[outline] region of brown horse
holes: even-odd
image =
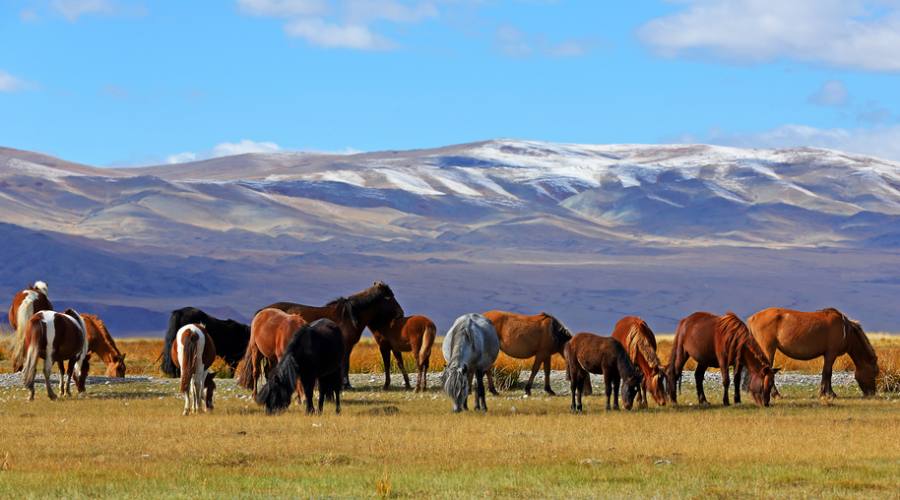
[[[74,374],[76,380],[80,380],[84,361],[87,357],[87,344],[84,324],[79,314],[71,308],[62,313],[51,311],[41,311],[31,317],[26,328],[24,341],[26,353],[23,369],[23,379],[25,387],[29,390],[29,401],[34,399],[34,383],[38,358],[44,358],[43,370],[48,397],[52,400],[57,399],[50,385],[51,366],[56,362],[60,372],[60,394],[71,395],[70,386]],[[64,369],[64,361],[68,361],[68,370]]]
[[[321,307],[311,306],[288,302],[278,302],[265,307],[278,309],[291,314],[300,314],[308,323],[323,318],[330,319],[340,327],[344,344],[344,355],[342,379],[345,388],[350,388],[349,375],[349,359],[353,348],[358,342],[364,329],[371,324],[379,325],[394,319],[402,318],[404,314],[403,309],[397,301],[391,288],[383,282],[375,282],[371,287],[348,297],[340,297]]]
[[[32,316],[37,312],[53,310],[48,294],[48,285],[42,281],[37,281],[30,287],[17,293],[13,299],[8,314],[9,324],[15,333],[12,353],[13,371],[17,372],[22,369],[25,353],[24,338],[26,329]]]
[[[837,357],[848,353],[855,365],[855,377],[864,395],[873,396],[876,391],[876,378],[878,373],[877,356],[860,324],[852,320],[836,309],[830,308],[814,312],[804,312],[780,308],[768,308],[754,314],[747,320],[750,330],[771,364],[777,350],[794,359],[808,360],[821,356],[825,357],[820,388],[820,396],[835,396],[832,386],[832,368]]]
[[[654,333],[643,319],[636,316],[625,316],[616,323],[612,336],[622,344],[633,363],[639,367],[643,374],[642,389],[638,399],[641,407],[647,408],[647,396],[648,390],[658,405],[664,406],[666,402],[666,367],[661,364],[656,351],[657,345]]]
[[[98,316],[91,314],[80,314],[85,325],[88,343],[88,357],[85,361],[85,368],[82,372],[82,377],[80,381],[79,390],[83,390],[84,383],[89,371],[91,355],[96,354],[106,365],[106,377],[124,378],[126,373],[125,355],[119,351],[105,324]]]
[[[621,343],[610,337],[603,337],[590,333],[583,332],[574,336],[565,346],[564,355],[567,362],[567,375],[570,381],[571,399],[571,408],[574,413],[583,411],[582,398],[586,386],[590,386],[590,373],[603,374],[606,397],[606,409],[610,411],[610,395],[614,396],[614,409],[619,410],[619,398],[620,384],[624,379],[624,385],[620,385],[624,408],[630,410],[642,384],[643,377],[638,369],[633,365]]]
[[[734,313],[729,312],[722,316],[718,316],[705,312],[696,312],[682,320],[678,325],[668,367],[670,384],[669,395],[673,403],[677,403],[676,382],[680,381],[683,368],[689,357],[698,362],[695,374],[696,388],[700,404],[708,404],[703,388],[704,374],[708,367],[720,368],[723,386],[723,405],[729,406],[729,368],[735,366],[735,403],[740,403],[740,386],[741,368],[746,367],[750,374],[750,391],[757,405],[769,406],[771,391],[774,384],[774,376],[778,369],[774,369],[744,323]]]
[[[253,398],[257,397],[257,385],[264,359],[266,364],[266,374],[267,380],[271,371],[282,357],[288,344],[293,336],[307,321],[300,315],[286,313],[278,309],[267,308],[260,311],[254,316],[251,326],[250,340],[245,354],[236,371],[237,385],[252,390]]]
[[[571,332],[556,318],[544,312],[532,316],[503,311],[494,310],[484,313],[494,326],[499,336],[501,351],[512,358],[526,359],[534,356],[534,361],[529,379],[525,387],[525,394],[530,395],[534,379],[540,366],[543,365],[545,378],[544,390],[547,394],[556,395],[550,385],[550,363],[553,354],[563,355],[565,345],[572,337]],[[488,371],[488,388],[492,394],[498,394],[494,386],[492,372]]]
[[[412,352],[416,362],[418,377],[415,392],[425,391],[427,386],[427,373],[429,365],[430,357],[436,334],[436,325],[426,316],[415,315],[392,320],[382,325],[368,325],[380,349],[385,369],[385,380],[383,388],[387,390],[390,386],[391,351],[393,353],[403,377],[406,389],[411,389],[408,375],[402,359],[401,352]]]
[[[183,415],[187,415],[192,412],[196,413],[200,411],[200,400],[205,401],[205,411],[213,411],[213,394],[216,386],[213,380],[215,374],[208,370],[216,358],[216,350],[214,342],[203,324],[189,324],[180,328],[173,343],[171,355],[173,360],[177,360],[180,372],[180,392],[184,395],[185,403]],[[205,399],[202,397],[205,388]]]

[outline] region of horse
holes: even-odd
[[[573,337],[567,344],[564,350],[564,354],[567,364],[567,376],[570,380],[571,402],[571,411],[576,412],[583,412],[582,397],[586,387],[590,382],[590,373],[603,374],[606,398],[606,411],[611,410],[610,397],[613,396],[614,402],[612,408],[619,410],[619,396],[620,390],[623,404],[626,410],[630,410],[642,384],[643,377],[640,371],[633,365],[621,343],[612,337],[604,337],[588,332],[581,332]]]
[[[467,399],[471,386],[472,376],[476,379],[476,410],[487,412],[484,382],[484,374],[495,362],[500,350],[499,338],[493,325],[484,315],[471,313],[459,317],[453,324],[445,337],[442,347],[442,352],[446,362],[442,377],[445,391],[453,402],[453,412],[468,411]]]
[[[26,353],[23,369],[23,379],[25,387],[29,390],[29,400],[34,400],[35,393],[34,384],[38,358],[44,358],[43,370],[48,398],[52,400],[58,399],[51,388],[50,379],[52,364],[56,362],[60,372],[60,394],[71,395],[70,386],[74,374],[76,380],[80,380],[88,348],[84,324],[79,314],[70,308],[61,313],[53,311],[41,311],[33,315],[29,320],[26,328],[24,341]],[[64,361],[68,361],[68,368],[64,369]]]
[[[748,325],[752,334],[771,364],[777,350],[789,357],[802,360],[808,360],[821,356],[825,357],[820,388],[820,397],[835,397],[831,382],[833,365],[837,357],[848,353],[855,366],[855,377],[865,397],[876,395],[876,379],[878,372],[877,356],[860,324],[850,319],[837,309],[829,308],[814,312],[805,312],[779,308],[770,308],[757,312],[748,319]]]
[[[180,391],[184,396],[185,404],[182,414],[186,416],[200,411],[202,399],[205,403],[205,411],[213,411],[213,396],[216,385],[213,380],[215,374],[208,370],[217,356],[215,342],[203,324],[189,324],[182,327],[177,331],[175,340],[171,348],[171,357],[177,360],[180,373]],[[205,388],[205,399],[202,397]]]
[[[543,365],[545,378],[544,390],[547,394],[556,395],[550,385],[551,358],[554,353],[562,356],[565,345],[572,337],[571,332],[555,317],[544,312],[536,315],[526,315],[502,311],[492,310],[484,313],[494,326],[499,336],[501,351],[513,358],[524,359],[534,356],[534,361],[529,379],[525,386],[525,395],[530,395],[534,379],[540,366]],[[498,394],[494,386],[492,373],[488,371],[488,387],[492,394]]]
[[[773,368],[771,363],[753,337],[745,323],[732,312],[719,316],[706,312],[696,312],[681,320],[677,328],[673,347],[668,365],[669,395],[672,402],[677,404],[676,382],[680,381],[684,365],[689,357],[697,362],[695,373],[696,387],[699,403],[703,405],[708,405],[703,386],[705,372],[709,367],[720,368],[722,377],[723,390],[723,405],[729,406],[729,368],[735,366],[735,403],[740,403],[740,380],[742,367],[746,367],[750,375],[750,392],[758,406],[769,406],[775,375],[779,370]]]
[[[38,312],[54,309],[49,299],[48,286],[44,281],[36,281],[32,286],[17,293],[13,299],[8,314],[9,324],[15,333],[12,352],[13,372],[21,371],[23,365],[25,354],[24,338],[26,329],[32,316]]]
[[[279,309],[290,314],[298,314],[308,321],[326,318],[339,325],[344,343],[344,355],[342,376],[344,388],[350,389],[349,372],[349,359],[353,348],[358,342],[364,329],[371,324],[380,325],[390,320],[402,318],[404,314],[403,309],[397,301],[391,288],[383,282],[374,282],[372,286],[348,297],[340,297],[320,307],[288,302],[278,302],[265,307]]]
[[[302,316],[294,314],[288,314],[278,309],[268,308],[260,311],[255,315],[251,324],[251,337],[244,356],[237,369],[235,377],[238,385],[252,391],[253,399],[257,397],[257,385],[264,359],[270,372],[283,356],[288,344],[296,332],[307,323]]]
[[[415,315],[392,320],[382,325],[368,325],[379,348],[382,356],[385,372],[384,390],[388,390],[390,386],[391,353],[393,353],[403,377],[406,390],[411,389],[408,375],[402,359],[401,352],[412,352],[415,360],[418,374],[416,392],[425,391],[427,386],[427,373],[429,365],[431,352],[436,334],[436,325],[426,316]]]
[[[160,357],[160,369],[168,377],[175,378],[179,376],[180,371],[176,363],[171,356],[173,343],[176,335],[180,328],[189,324],[201,324],[205,325],[207,333],[215,343],[220,357],[234,370],[245,354],[250,336],[250,327],[231,319],[222,320],[211,316],[199,309],[192,307],[186,307],[172,311],[170,317],[164,345]]]
[[[344,342],[341,329],[336,323],[328,319],[319,319],[301,327],[293,336],[286,348],[284,354],[256,398],[257,403],[265,405],[267,414],[273,414],[284,410],[290,406],[293,392],[299,380],[306,398],[306,414],[314,413],[312,398],[315,385],[319,385],[318,413],[322,414],[325,397],[334,398],[337,415],[341,412],[342,369],[344,358]]]
[[[106,364],[106,377],[124,378],[126,373],[125,355],[119,351],[105,324],[97,315],[82,313],[81,317],[85,325],[88,344],[88,354],[79,380],[75,386],[82,391],[90,368],[90,358],[94,353]]]
[[[619,341],[626,350],[630,359],[641,371],[643,375],[643,380],[641,391],[638,396],[640,406],[645,409],[648,404],[647,396],[648,391],[658,405],[665,406],[667,394],[666,387],[666,367],[661,364],[656,351],[657,345],[654,333],[643,319],[636,316],[625,316],[617,322],[612,333],[612,337]]]

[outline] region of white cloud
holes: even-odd
[[[25,82],[4,71],[0,70],[0,92],[14,92],[26,89]]]
[[[207,159],[253,153],[272,153],[281,151],[281,147],[277,144],[273,142],[261,142],[245,139],[237,142],[225,142],[217,144],[212,149],[207,152],[200,153],[190,152],[183,152],[171,155],[166,158],[166,163],[171,164],[182,163]]]
[[[146,15],[146,8],[139,5],[127,5],[121,4],[113,0],[53,0],[50,4],[50,8],[57,13],[61,15],[71,22],[78,21],[80,17],[87,15],[100,15],[111,16],[115,15],[138,16]]]
[[[328,12],[329,8],[327,2],[323,0],[238,0],[239,11],[249,14],[258,16],[279,17],[304,16],[313,16],[322,15]]]
[[[834,128],[826,129],[794,124],[788,124],[767,131],[745,134],[728,134],[720,132],[713,132],[707,137],[699,140],[692,138],[691,142],[701,142],[742,147],[776,148],[807,147],[825,148],[895,160],[900,160],[900,125],[865,128]]]
[[[821,88],[809,97],[809,102],[822,106],[841,106],[847,103],[849,98],[849,93],[844,83],[839,80],[829,80],[824,83]]]
[[[845,68],[890,72],[900,72],[900,2],[893,0],[687,0],[677,13],[651,20],[638,30],[638,38],[660,54],[667,57],[686,56],[711,57],[742,62],[765,62],[784,58]]]
[[[495,46],[499,52],[509,57],[522,58],[536,55],[552,57],[575,57],[585,55],[590,49],[592,44],[586,40],[572,39],[556,43],[548,41],[544,36],[526,33],[511,25],[500,25],[495,32]]]
[[[342,48],[364,50],[386,50],[393,47],[393,43],[386,39],[374,33],[366,25],[345,25],[330,23],[320,18],[301,18],[288,22],[285,26],[285,31],[289,36],[302,38],[315,45],[327,48]]]
[[[166,159],[166,164],[173,164],[184,163],[198,160],[198,154],[191,152],[183,152],[168,156]]]

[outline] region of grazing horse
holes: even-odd
[[[471,386],[472,376],[476,378],[476,410],[487,411],[484,382],[484,374],[495,362],[500,350],[500,345],[497,333],[491,322],[483,315],[472,313],[458,317],[448,332],[443,342],[442,351],[446,363],[442,377],[445,391],[452,400],[454,412],[468,411],[467,400]]]
[[[314,321],[321,318],[327,318],[339,325],[344,343],[344,355],[342,376],[344,387],[350,389],[349,372],[349,359],[353,348],[358,342],[364,329],[370,325],[381,325],[390,320],[402,318],[404,314],[403,309],[397,301],[391,288],[383,282],[375,282],[371,287],[348,297],[340,297],[321,307],[311,306],[288,302],[278,302],[265,307],[278,309],[291,314],[298,314],[308,321]]]
[[[119,351],[104,322],[96,315],[82,313],[81,317],[85,325],[88,344],[88,356],[85,360],[85,365],[80,378],[76,383],[78,390],[83,391],[90,367],[90,359],[92,354],[96,354],[106,364],[106,377],[124,378],[126,373],[125,355]]]
[[[860,324],[832,307],[815,312],[804,312],[780,308],[769,308],[756,313],[748,319],[748,327],[771,364],[777,350],[794,359],[808,360],[821,356],[825,357],[820,388],[820,396],[835,397],[831,380],[834,361],[842,354],[849,354],[855,366],[855,377],[864,395],[873,396],[876,391],[876,378],[878,373],[877,356]]]
[[[9,324],[15,333],[12,354],[13,372],[17,372],[22,369],[25,355],[24,336],[31,318],[36,312],[54,310],[49,298],[47,284],[42,281],[36,281],[32,286],[17,293],[13,299],[8,314]]]
[[[256,399],[257,403],[265,405],[268,414],[277,413],[289,407],[293,392],[298,384],[298,379],[305,395],[306,413],[311,415],[314,411],[312,399],[315,385],[319,385],[318,412],[322,413],[325,397],[334,398],[337,414],[341,411],[342,368],[344,357],[344,343],[341,330],[337,324],[327,319],[319,319],[303,326],[293,335],[282,357]]]
[[[369,325],[381,353],[385,371],[385,380],[383,388],[387,390],[390,386],[391,353],[392,351],[403,377],[406,389],[411,389],[408,375],[402,359],[401,352],[412,352],[416,363],[418,375],[415,392],[425,391],[427,386],[427,373],[429,365],[430,357],[436,334],[436,326],[430,319],[424,316],[415,315],[392,320],[382,325]]]
[[[654,333],[643,319],[636,316],[626,316],[619,320],[615,326],[611,336],[622,344],[632,362],[639,367],[644,376],[641,391],[639,395],[639,405],[645,409],[648,404],[647,396],[648,391],[658,405],[662,406],[666,405],[666,367],[661,364],[656,351],[657,345]]]
[[[718,316],[705,312],[697,312],[681,320],[677,328],[668,366],[669,377],[669,396],[673,403],[677,403],[676,382],[680,381],[683,368],[689,357],[697,362],[695,373],[696,387],[699,403],[704,405],[708,404],[703,388],[704,374],[709,367],[720,368],[723,386],[723,405],[729,406],[729,368],[735,366],[735,403],[740,403],[740,380],[742,367],[746,367],[750,375],[750,392],[758,406],[769,406],[771,393],[774,383],[774,375],[780,370],[774,369],[745,324],[734,313],[729,312],[722,316]]]
[[[213,394],[216,386],[213,380],[215,374],[208,370],[216,358],[216,345],[203,324],[190,324],[182,327],[177,331],[171,350],[171,357],[177,360],[180,373],[180,392],[184,395],[185,403],[183,415],[187,416],[190,412],[198,413],[201,408],[201,400],[205,401],[205,411],[213,411]],[[205,400],[202,396],[205,388]]]
[[[566,345],[564,355],[567,362],[567,375],[570,381],[571,399],[571,409],[574,413],[583,411],[582,398],[586,385],[590,383],[589,373],[603,374],[606,398],[606,410],[611,410],[610,397],[613,396],[614,404],[612,408],[619,410],[619,396],[620,390],[625,409],[630,410],[642,384],[643,378],[640,371],[633,365],[621,343],[612,337],[602,337],[585,331],[574,336]]]
[[[48,397],[52,400],[57,399],[50,385],[51,366],[56,362],[60,372],[60,394],[71,395],[70,386],[73,376],[80,380],[88,347],[84,324],[79,314],[70,308],[64,312],[44,311],[36,313],[29,319],[24,338],[26,353],[23,371],[24,386],[29,390],[29,401],[34,399],[34,383],[38,358],[44,358],[43,370]],[[68,359],[68,368],[64,371],[64,363]]]
[[[205,325],[207,333],[214,341],[218,351],[218,355],[234,370],[245,354],[250,336],[250,327],[231,319],[223,320],[211,316],[199,309],[191,307],[186,307],[172,311],[165,339],[165,343],[160,356],[161,360],[160,369],[167,376],[173,378],[178,377],[180,372],[178,366],[171,356],[172,348],[176,334],[181,327],[190,324],[201,324]]]
[[[526,315],[509,312],[493,310],[484,313],[494,326],[499,336],[501,351],[513,358],[524,359],[534,356],[534,361],[529,379],[525,386],[525,394],[530,395],[534,379],[540,366],[543,365],[545,378],[544,390],[547,394],[555,395],[550,385],[551,356],[555,353],[562,356],[565,345],[572,337],[571,333],[558,319],[544,312],[536,315]],[[492,373],[488,371],[488,387],[492,394],[498,394],[494,386]]]
[[[255,315],[251,324],[251,337],[243,359],[238,366],[236,374],[237,384],[242,387],[252,390],[253,399],[257,397],[257,385],[264,359],[270,372],[283,356],[288,344],[296,332],[307,323],[300,315],[286,313],[277,309],[268,308],[260,311]],[[270,373],[266,373],[267,379]]]

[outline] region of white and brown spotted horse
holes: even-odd
[[[25,352],[24,339],[25,333],[29,320],[35,313],[46,310],[54,310],[49,298],[47,284],[42,281],[36,281],[32,286],[17,293],[12,300],[8,315],[9,324],[15,333],[12,350],[13,371],[17,372],[21,370],[24,362]]]
[[[52,400],[57,399],[50,385],[50,376],[53,363],[57,363],[60,373],[60,394],[71,395],[70,386],[73,376],[79,379],[86,359],[88,345],[85,326],[80,315],[71,308],[61,313],[53,311],[41,311],[31,317],[25,332],[24,344],[26,353],[23,370],[24,385],[30,391],[29,400],[34,400],[34,384],[38,359],[44,358],[43,370],[48,397]],[[64,370],[64,361],[68,361],[68,368]]]
[[[213,409],[213,394],[216,386],[213,380],[214,374],[208,370],[216,358],[216,348],[211,336],[207,332],[204,324],[193,323],[183,326],[178,330],[171,349],[171,358],[177,361],[180,372],[180,392],[184,395],[185,401],[183,415],[199,412],[201,408],[201,400],[205,401],[205,408],[207,412]],[[202,396],[205,387],[205,399]]]

